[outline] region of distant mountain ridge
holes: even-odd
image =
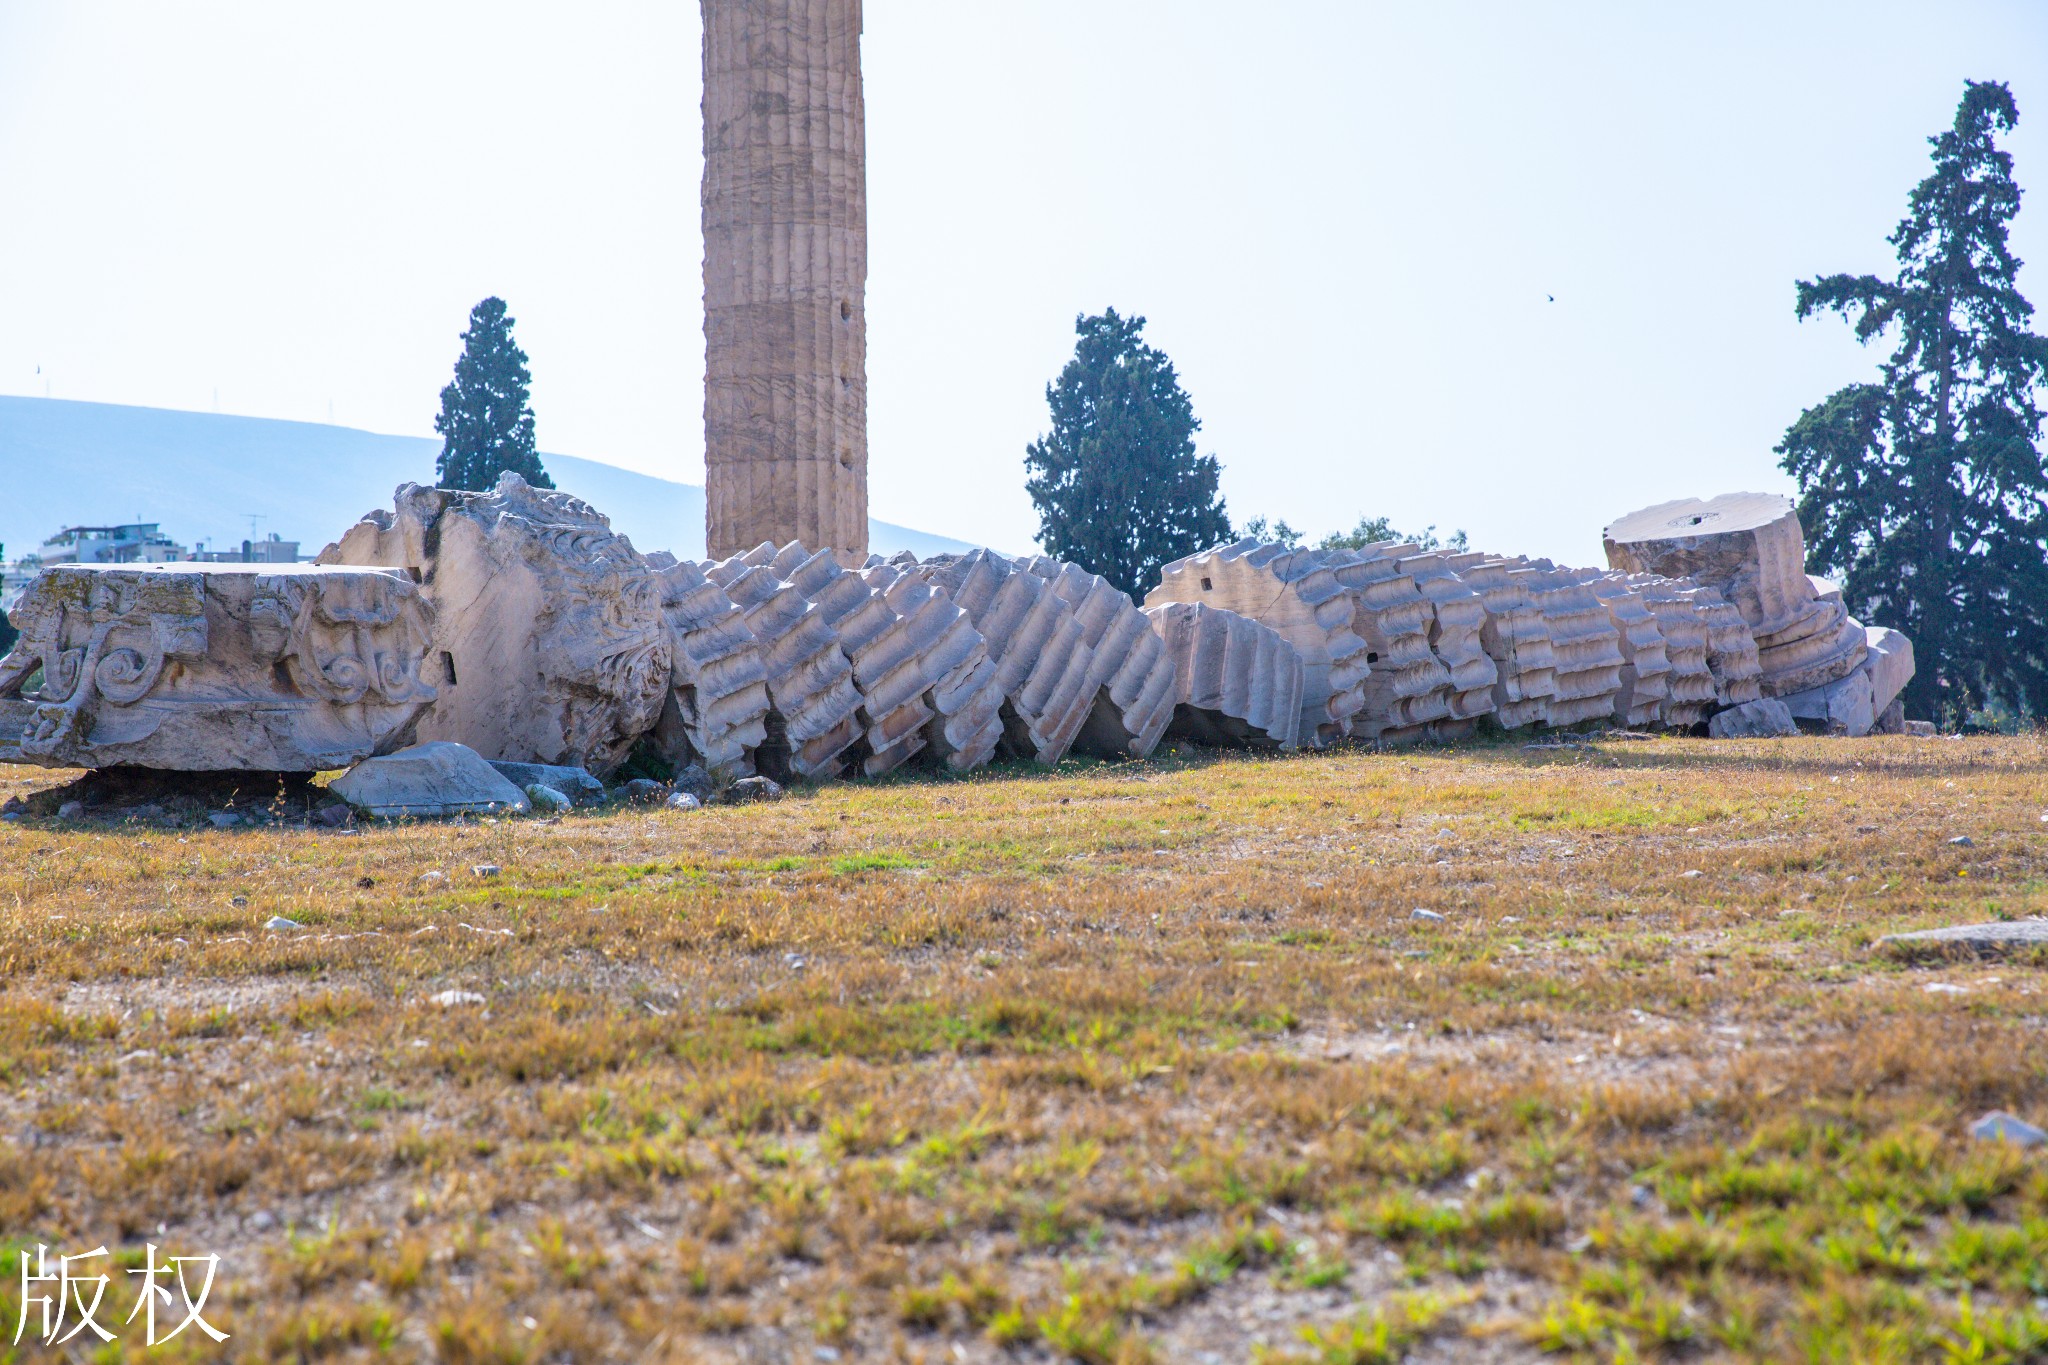
[[[0,395],[0,543],[11,561],[63,526],[154,521],[187,548],[202,540],[222,550],[250,538],[253,514],[257,539],[275,533],[313,555],[373,508],[389,506],[393,490],[403,482],[431,483],[440,442],[311,423]],[[589,502],[642,551],[667,550],[685,560],[704,556],[704,489],[568,455],[542,454],[544,464],[557,486]],[[967,543],[871,520],[871,549],[885,556],[906,549],[921,556],[971,550]]]

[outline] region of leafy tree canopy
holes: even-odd
[[[1048,553],[1087,568],[1139,600],[1157,583],[1164,564],[1229,540],[1230,527],[1218,488],[1220,465],[1215,457],[1198,455],[1193,437],[1201,426],[1167,356],[1141,341],[1144,317],[1122,318],[1113,308],[1100,316],[1078,318],[1076,353],[1047,391],[1053,430],[1026,449],[1027,488],[1041,520],[1040,541]]]
[[[1846,600],[1860,620],[1903,630],[1914,641],[1920,670],[1906,697],[1909,712],[1957,721],[1991,700],[2048,715],[2048,470],[2039,447],[2042,419],[2037,392],[2048,378],[2048,340],[2028,330],[2033,309],[2015,287],[2020,262],[2008,248],[2008,230],[2022,200],[2009,156],[1996,142],[2018,122],[2015,101],[2004,83],[1968,82],[1952,127],[1932,138],[1934,170],[1910,194],[1907,215],[1889,238],[1899,261],[1895,277],[1833,275],[1797,283],[1797,317],[1832,311],[1853,322],[1859,341],[1895,338],[1876,382],[1852,384],[1801,414],[1777,449],[1784,468],[1798,479],[1813,569],[1843,579]]]
[[[0,656],[4,656],[13,646],[19,636],[19,631],[12,626],[4,609],[0,609]]]
[[[536,453],[534,417],[529,402],[530,378],[526,354],[515,344],[505,302],[492,296],[473,307],[452,382],[443,389],[435,429],[445,440],[437,465],[438,486],[479,492],[495,486],[501,473],[514,471],[535,487],[554,488]]]
[[[1347,532],[1334,532],[1317,541],[1317,549],[1358,549],[1370,544],[1385,543],[1411,543],[1426,551],[1444,549],[1457,553],[1464,553],[1469,547],[1467,532],[1459,530],[1446,539],[1438,538],[1434,524],[1418,534],[1404,534],[1394,529],[1390,517],[1369,518],[1361,515],[1353,529]],[[1242,533],[1244,537],[1299,547],[1305,539],[1304,534],[1282,520],[1270,522],[1262,515],[1246,521]]]

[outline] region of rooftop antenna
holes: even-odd
[[[241,514],[251,522],[251,541],[254,542],[257,538],[257,522],[268,518],[262,514]]]

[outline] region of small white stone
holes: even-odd
[[[430,1002],[444,1009],[471,1006],[480,1006],[486,1003],[485,997],[479,993],[450,989],[430,997]]]
[[[668,809],[683,812],[699,811],[702,807],[702,802],[694,794],[679,791],[670,795],[665,804]]]
[[[285,931],[296,930],[302,927],[299,923],[283,916],[274,916],[265,922],[265,929],[276,931]]]
[[[2048,1143],[2048,1133],[2004,1111],[1993,1111],[1969,1126],[1969,1134],[1976,1139],[2006,1141],[2027,1149]]]
[[[1421,921],[1444,921],[1445,915],[1423,908],[1417,908],[1411,911],[1411,919]]]

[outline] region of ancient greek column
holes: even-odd
[[[703,0],[705,165],[702,200],[705,243],[707,549],[714,560],[741,554],[766,541],[865,556],[868,542],[865,337],[866,229],[864,102],[860,58],[863,0]]]

